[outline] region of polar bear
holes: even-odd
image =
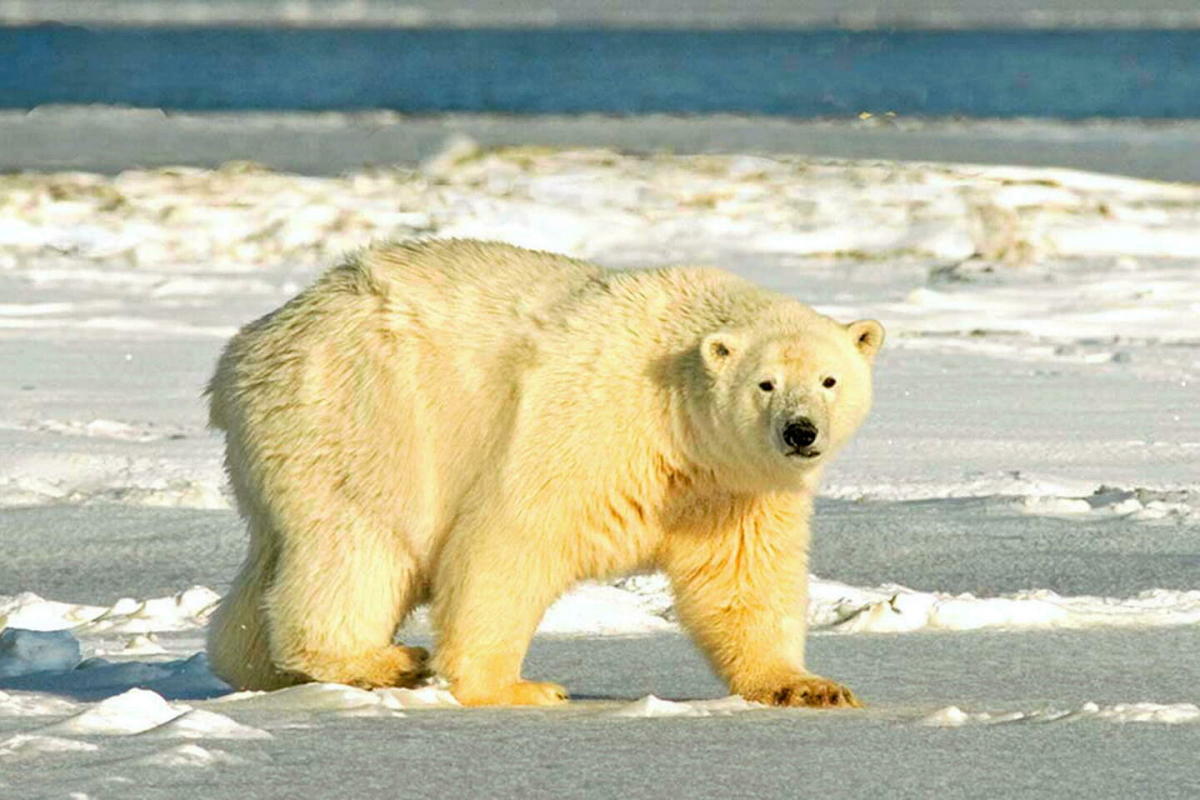
[[[413,684],[426,674],[425,650],[393,644],[394,633],[414,606],[430,601],[436,632],[433,666],[464,705],[546,705],[567,700],[562,686],[521,679],[523,657],[546,608],[575,581],[661,568],[672,584],[680,620],[735,694],[774,705],[856,706],[849,689],[805,671],[807,552],[813,497],[824,466],[862,423],[872,398],[872,363],[885,334],[871,319],[843,325],[797,302],[710,267],[615,271],[563,256],[481,241],[435,240],[375,246],[351,257],[280,308],[243,328],[226,346],[210,384],[211,423],[226,432],[228,474],[250,537],[248,557],[211,623],[208,646],[213,671],[239,689],[271,689],[314,679],[371,687]]]

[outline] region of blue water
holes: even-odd
[[[47,103],[102,103],[186,110],[391,109],[406,112],[578,113],[727,112],[809,117],[892,111],[909,116],[1200,118],[1200,30],[852,32],[837,30],[659,31],[606,29],[460,30],[205,28],[98,28],[41,26],[0,28],[0,108],[28,108]]]

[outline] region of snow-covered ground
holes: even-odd
[[[463,140],[415,170],[377,170],[336,178],[294,177],[238,163],[219,170],[0,175],[0,626],[0,797],[227,797],[452,795],[631,796],[1195,796],[1200,780],[1200,390],[1200,187],[1049,169],[727,157],[628,157],[605,151],[480,150]],[[813,552],[811,667],[848,683],[869,703],[864,712],[773,711],[728,698],[679,631],[664,582],[655,574],[578,587],[547,614],[527,672],[566,683],[578,701],[554,711],[460,711],[442,687],[372,692],[319,684],[266,695],[232,694],[207,671],[201,652],[204,622],[242,557],[243,535],[223,488],[219,441],[205,430],[200,391],[222,342],[238,325],[279,304],[342,252],[373,239],[414,235],[487,237],[562,251],[621,267],[684,261],[720,264],[844,318],[875,315],[889,327],[873,419],[829,472]],[[418,613],[405,635],[427,643],[428,622]]]

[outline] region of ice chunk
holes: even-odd
[[[38,631],[10,627],[0,632],[0,677],[10,677],[48,671],[71,669],[81,661],[81,650],[79,642],[69,631]]]

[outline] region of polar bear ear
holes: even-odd
[[[718,331],[708,335],[701,341],[700,350],[703,361],[710,370],[716,371],[721,369],[730,362],[731,358],[741,347],[740,337],[730,331]]]
[[[849,324],[847,328],[857,349],[871,362],[882,345],[885,337],[883,326],[875,320],[859,320]]]

